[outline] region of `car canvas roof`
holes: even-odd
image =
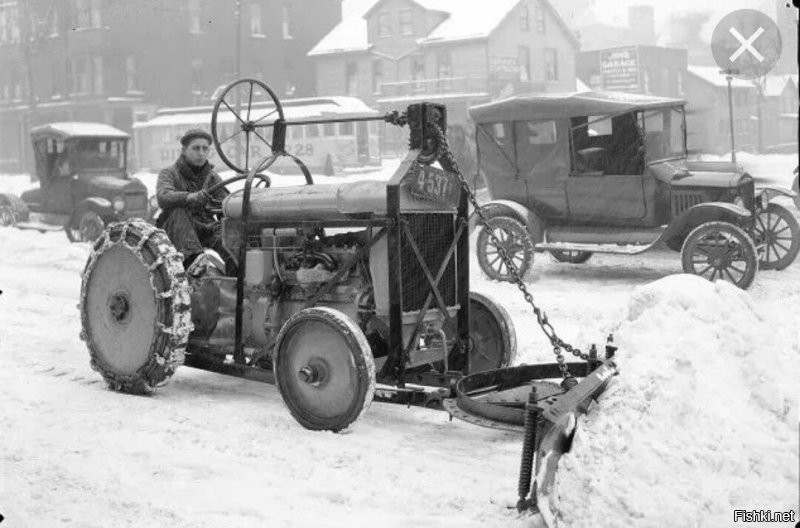
[[[94,137],[128,139],[130,135],[112,126],[101,123],[85,122],[56,122],[40,126],[31,129],[31,138],[36,139],[44,137],[56,137],[64,139],[71,138]]]
[[[477,123],[487,123],[508,121],[561,118],[594,115],[616,115],[632,111],[686,104],[684,100],[672,98],[617,92],[590,92],[558,93],[541,93],[517,96],[494,102],[478,105],[469,109],[470,117]]]

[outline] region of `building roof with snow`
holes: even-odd
[[[72,137],[93,137],[116,138],[129,138],[130,136],[125,132],[104,123],[84,122],[55,122],[32,128],[31,133],[31,137],[54,136],[60,137],[64,139]]]
[[[796,88],[798,85],[798,74],[785,74],[781,75],[769,75],[765,76],[764,85],[764,97],[778,97],[782,94],[788,83],[792,83]]]
[[[690,65],[686,68],[690,74],[716,87],[727,87],[727,83],[726,76],[721,73],[721,69],[716,66],[696,66]],[[754,88],[753,81],[741,79],[733,77],[731,83],[732,88]]]
[[[521,0],[499,0],[472,2],[461,0],[407,0],[429,11],[436,11],[446,14],[445,19],[425,36],[417,40],[417,44],[424,45],[488,38],[518,4]],[[309,57],[337,53],[365,51],[371,48],[368,38],[367,17],[384,0],[375,0],[361,5],[341,22],[308,52]],[[540,0],[542,5],[551,13],[577,49],[578,39],[548,0]]]

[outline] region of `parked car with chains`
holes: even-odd
[[[127,169],[127,150],[130,136],[126,133],[103,123],[59,122],[36,127],[31,130],[36,173],[40,186],[26,191],[18,197],[11,194],[0,194],[0,225],[13,225],[19,228],[43,231],[64,230],[70,241],[94,241],[110,223],[129,218],[148,218],[149,211],[146,187],[139,181],[128,176]]]
[[[687,161],[684,100],[629,94],[583,92],[519,96],[470,108],[470,114],[475,123],[479,167],[492,199],[484,206],[490,223],[479,231],[477,246],[478,263],[490,279],[512,280],[509,267],[489,241],[491,229],[522,274],[531,267],[535,253],[548,252],[559,262],[583,264],[595,253],[639,254],[662,244],[680,253],[683,272],[729,281],[741,288],[750,287],[759,268],[782,270],[794,261],[800,249],[800,228],[795,217],[785,207],[772,201],[775,196],[795,194],[784,188],[754,188],[753,178],[732,163]]]

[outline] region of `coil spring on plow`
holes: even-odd
[[[548,320],[546,315],[535,303],[516,265],[508,255],[491,228],[475,195],[464,178],[450,149],[444,132],[434,123],[427,123],[428,133],[437,145],[439,162],[444,170],[456,176],[463,191],[469,199],[480,222],[510,273],[514,282],[535,314],[538,324],[552,345],[556,363],[525,365],[477,373],[463,377],[456,384],[455,397],[444,401],[444,408],[453,416],[478,425],[524,432],[524,439],[518,484],[517,511],[531,510],[538,515],[538,525],[557,527],[557,513],[551,507],[548,494],[553,488],[558,460],[563,453],[569,450],[578,414],[583,414],[606,388],[611,378],[618,373],[613,357],[617,349],[612,343],[614,336],[608,335],[604,360],[599,360],[595,345],[586,353],[562,340]],[[567,363],[561,350],[566,350],[584,362]],[[563,378],[559,385],[546,380]]]

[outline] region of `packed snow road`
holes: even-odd
[[[348,526],[525,527],[530,520],[509,507],[515,503],[521,439],[516,435],[449,420],[444,412],[376,403],[344,434],[305,431],[292,419],[275,387],[181,367],[168,385],[149,398],[108,391],[99,375],[90,369],[77,308],[81,273],[90,249],[86,244],[69,244],[62,233],[41,234],[0,227],[0,399],[0,511],[8,527],[61,527],[156,526],[163,527]],[[734,509],[796,509],[798,475],[797,386],[800,343],[796,322],[800,306],[800,263],[781,272],[761,271],[748,292],[681,274],[678,254],[665,251],[630,257],[596,255],[584,265],[559,264],[539,254],[527,284],[562,338],[582,348],[614,331],[620,350],[620,377],[581,424],[572,453],[563,458],[557,486],[563,527],[728,526]],[[471,288],[501,301],[514,319],[519,343],[518,362],[550,361],[553,355],[517,288],[483,278],[473,257]]]

